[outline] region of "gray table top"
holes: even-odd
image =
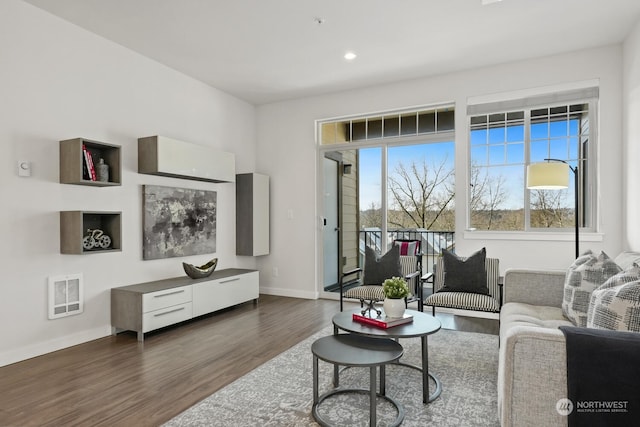
[[[322,360],[327,362],[344,366],[355,366],[360,367],[375,366],[392,362],[399,359],[403,354],[403,349],[401,345],[390,339],[386,339],[372,338],[359,335],[343,334],[322,337],[314,342],[311,347],[312,353]]]
[[[334,325],[338,328],[347,332],[373,337],[403,338],[420,337],[435,333],[441,329],[441,322],[432,315],[414,310],[407,309],[406,313],[413,315],[413,322],[392,327],[385,329],[353,321],[352,317],[353,313],[360,313],[360,309],[336,313],[332,320]]]

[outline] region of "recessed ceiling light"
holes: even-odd
[[[357,56],[354,52],[350,52],[345,53],[344,58],[349,61],[354,60]]]
[[[500,2],[503,0],[482,0],[482,5],[488,5],[494,3]]]

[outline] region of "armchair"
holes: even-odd
[[[438,307],[498,313],[502,305],[502,285],[499,274],[499,260],[495,258],[485,258],[486,282],[487,294],[473,292],[457,291],[447,291],[444,289],[446,272],[444,258],[439,256],[436,263],[433,280],[433,293],[423,301],[423,305],[431,306],[433,315],[435,315],[435,308]]]
[[[343,311],[343,298],[360,300],[363,313],[373,309],[379,316],[382,312],[374,306],[376,302],[383,301],[385,297],[381,285],[387,278],[396,277],[404,277],[407,282],[412,293],[410,298],[405,299],[405,304],[411,301],[417,300],[420,294],[418,289],[421,285],[420,277],[422,264],[421,242],[417,240],[394,240],[391,250],[380,257],[372,248],[365,247],[365,262],[364,268],[357,268],[343,273],[340,279],[340,311]]]

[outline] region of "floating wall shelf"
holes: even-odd
[[[121,212],[75,211],[60,211],[60,252],[63,254],[84,254],[121,251]],[[83,240],[89,230],[100,229],[105,235],[109,236],[110,244],[105,247],[97,246],[88,250],[83,244]]]
[[[83,138],[72,139],[60,141],[59,183],[101,187],[116,186],[121,186],[121,146],[90,140]],[[109,167],[109,181],[101,181],[85,179],[83,171],[85,163],[85,159],[83,151],[83,144],[91,154],[94,164],[97,165],[101,157]]]
[[[259,256],[269,254],[270,237],[269,232],[269,176],[255,173],[236,174],[236,255]]]
[[[160,136],[151,136],[138,139],[138,173],[157,175],[209,182],[235,182],[235,155],[212,147],[198,145]]]

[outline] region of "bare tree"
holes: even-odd
[[[408,167],[401,163],[396,166],[394,172],[389,177],[389,190],[393,200],[393,207],[398,212],[389,212],[388,224],[404,228],[412,227],[432,229],[439,219],[443,222],[446,212],[453,208],[455,192],[454,179],[454,169],[447,167],[447,160],[445,156],[438,164],[428,165],[424,160],[420,163],[413,161]]]
[[[491,230],[495,222],[499,220],[501,215],[500,207],[505,202],[507,195],[505,188],[505,180],[504,175],[492,176],[487,172],[486,168],[481,168],[473,164],[471,167],[470,188],[471,186],[470,202],[471,222],[474,227]]]
[[[568,223],[571,221],[566,214],[570,211],[563,205],[567,198],[567,191],[532,190],[531,195],[531,226],[536,227],[548,228],[555,227],[561,228],[574,225],[575,223]]]
[[[382,228],[382,212],[380,206],[376,204],[372,201],[368,209],[360,212],[360,221],[361,227],[375,227]]]

